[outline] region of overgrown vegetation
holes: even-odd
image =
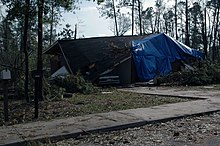
[[[64,90],[66,89],[55,85],[50,84],[46,81],[44,81],[44,99],[50,101],[58,101],[63,100],[63,96],[66,90]]]
[[[88,94],[98,92],[98,88],[96,87],[91,83],[87,81],[83,78],[79,72],[75,75],[69,75],[65,77],[57,77],[52,81],[52,85],[53,84],[66,89],[67,92],[74,93],[79,93]]]
[[[0,95],[0,101],[3,101],[3,97],[4,96]]]
[[[193,66],[194,70],[187,70],[170,74],[164,77],[159,78],[160,83],[164,83],[172,85],[193,85],[191,86],[199,85],[203,85],[216,84],[220,83],[220,67],[219,63],[211,63],[210,61],[205,60],[197,62]]]

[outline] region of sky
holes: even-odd
[[[71,25],[71,29],[74,30],[75,23],[76,25],[77,23],[78,29],[77,38],[81,38],[83,37],[87,38],[91,37],[108,36],[112,36],[115,34],[109,29],[110,25],[110,21],[108,19],[101,17],[97,9],[97,4],[91,1],[84,1],[83,3],[79,5],[80,9],[80,10],[75,11],[75,15],[71,12],[67,13],[63,13],[63,16],[59,26],[56,28],[58,28],[57,31],[60,31],[67,23]],[[145,8],[150,6],[154,6],[155,2],[155,0],[143,0],[145,1],[144,6]],[[130,33],[132,32],[127,32]]]
[[[97,9],[98,6],[96,2],[93,2],[93,0],[88,1],[86,0],[81,0],[83,1],[82,3],[78,5],[80,9],[81,10],[75,10],[75,13],[71,12],[64,12],[62,15],[61,21],[60,21],[56,31],[58,33],[64,28],[66,24],[70,24],[71,25],[71,29],[74,30],[75,24],[77,24],[77,30],[78,30],[77,34],[77,38],[83,38],[83,37],[87,38],[91,37],[108,36],[112,36],[115,34],[111,31],[110,30],[110,25],[112,24],[109,19],[108,19],[101,17]],[[148,7],[154,6],[156,0],[143,0],[143,7],[144,9]],[[167,1],[170,3],[175,0],[165,0],[163,1]],[[131,35],[131,31],[130,31],[125,34],[127,35]],[[1,4],[0,7],[2,6]]]

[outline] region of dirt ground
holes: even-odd
[[[172,103],[189,101],[189,99],[184,99],[172,97],[164,97],[152,95],[147,95],[127,92],[117,91],[116,90],[109,92],[105,92],[98,94],[88,94],[90,95],[75,94],[71,97],[52,101],[43,101],[39,102],[39,118],[34,120],[34,102],[27,103],[24,101],[9,100],[9,122],[4,122],[3,105],[3,101],[0,101],[0,126],[5,125],[10,125],[29,122],[47,120],[70,117],[86,115],[87,114],[100,113],[128,109],[146,107],[154,106],[164,104]]]
[[[100,133],[81,136],[77,138],[73,139],[68,139],[52,143],[41,144],[41,145],[62,146],[72,145],[85,146],[95,146],[99,145],[120,146],[220,146],[220,112],[201,116],[196,116],[186,117],[181,119],[177,119],[162,123],[149,124],[145,126],[123,130],[110,132],[106,133]]]

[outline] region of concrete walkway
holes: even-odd
[[[179,96],[184,98],[188,97],[193,98],[201,98],[198,100],[187,102],[171,104],[156,106],[149,108],[142,108],[125,110],[106,113],[93,114],[89,115],[69,118],[63,119],[57,119],[49,121],[42,121],[29,123],[19,124],[11,126],[5,126],[0,127],[0,145],[22,145],[24,142],[37,140],[62,139],[72,137],[76,137],[81,134],[85,134],[94,132],[114,130],[124,129],[126,128],[144,125],[149,123],[161,121],[166,121],[175,118],[183,117],[188,115],[192,115],[205,113],[217,111],[220,111],[220,92],[204,90],[205,91],[184,91],[171,89],[167,89],[142,87],[134,88],[123,89],[123,90],[141,93],[150,94],[154,94],[174,96]]]

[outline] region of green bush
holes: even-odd
[[[16,93],[19,99],[23,99],[24,97],[25,92],[24,89],[24,76],[21,75],[20,78],[17,79],[15,83],[16,84],[15,89],[15,91],[18,93]]]
[[[0,100],[1,102],[4,98],[1,94],[0,96]]]
[[[25,91],[24,87],[25,81],[25,77],[22,73],[18,78],[15,78],[17,79],[13,81],[15,90],[15,97],[17,97],[19,99],[24,99]],[[28,94],[30,99],[33,99],[34,97],[34,79],[29,76],[28,87]]]
[[[54,100],[52,101],[57,100],[55,101],[62,100],[63,98],[63,94],[64,96],[65,89],[56,85],[52,84],[49,84],[48,80],[44,79],[43,81],[44,93],[44,99],[49,100]]]
[[[163,83],[168,83],[172,85],[201,85],[216,84],[220,83],[220,65],[216,63],[211,63],[210,61],[204,60],[202,61],[196,62],[196,64],[192,65],[194,69],[195,70],[187,70],[179,72],[175,72],[166,76],[162,77],[159,78],[160,82]]]
[[[69,75],[65,77],[56,77],[53,81],[54,85],[56,85],[60,87],[65,88],[67,92],[76,93],[76,92],[79,93],[87,94],[97,92],[98,90],[99,89],[92,84],[93,83],[88,82],[82,77],[80,73],[75,74],[77,75]]]

